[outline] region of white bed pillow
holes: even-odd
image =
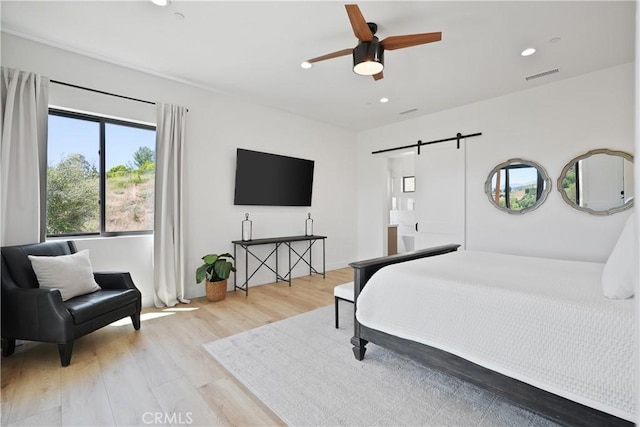
[[[604,295],[609,298],[616,299],[625,299],[633,296],[638,284],[638,240],[636,232],[635,217],[633,213],[628,219],[616,244],[607,261],[603,270],[602,279],[602,284]]]
[[[37,256],[29,255],[32,266],[41,287],[56,288],[60,290],[63,301],[65,301],[76,296],[94,292],[101,289],[95,281],[89,255],[89,250],[83,250],[74,254],[57,256]]]

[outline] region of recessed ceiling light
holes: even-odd
[[[383,98],[380,98],[379,102],[381,103],[385,103],[389,102],[389,99],[385,97],[381,97]]]
[[[555,37],[551,39],[548,41],[551,43],[557,43],[561,41],[561,38],[559,37]]]
[[[528,56],[533,55],[536,51],[536,49],[534,48],[528,48],[524,50],[521,53],[522,56]]]
[[[169,0],[152,0],[150,1],[156,5],[161,6],[167,6],[169,4]]]
[[[179,12],[175,12],[174,15],[175,18],[179,20],[181,20],[185,18],[185,15]]]
[[[309,69],[312,68],[312,64],[306,61],[305,61],[301,63],[301,67],[305,69]]]

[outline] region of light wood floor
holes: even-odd
[[[171,309],[144,309],[141,330],[134,331],[129,318],[76,340],[70,366],[61,368],[56,345],[30,342],[18,347],[13,356],[1,360],[1,422],[2,426],[15,425],[78,426],[113,425],[283,425],[282,421],[219,364],[203,349],[202,344],[333,303],[333,286],[353,280],[352,268],[328,271],[324,280],[320,274],[294,279],[290,288],[285,281],[251,288],[247,298],[242,292],[229,292],[225,301],[210,303],[203,297]]]

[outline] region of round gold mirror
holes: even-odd
[[[485,192],[493,206],[501,210],[513,214],[520,214],[537,209],[545,200],[551,188],[551,181],[546,171],[536,162],[520,159],[511,159],[496,166],[490,173],[485,183]]]
[[[633,178],[633,156],[625,152],[606,149],[596,149],[588,152],[571,160],[563,169],[557,182],[557,187],[566,203],[576,209],[596,215],[608,215],[628,209],[633,206],[634,191]]]

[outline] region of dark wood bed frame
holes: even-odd
[[[354,335],[351,341],[353,345],[353,352],[357,360],[363,360],[366,350],[366,344],[370,342],[408,356],[430,367],[447,373],[501,396],[519,406],[536,413],[562,425],[577,426],[633,426],[631,422],[556,395],[473,363],[465,359],[430,346],[397,337],[359,324],[354,312]],[[461,246],[456,244],[437,247],[351,263],[354,270],[354,299],[357,309],[357,301],[359,294],[369,279],[376,271],[385,266],[402,262],[454,252]]]

